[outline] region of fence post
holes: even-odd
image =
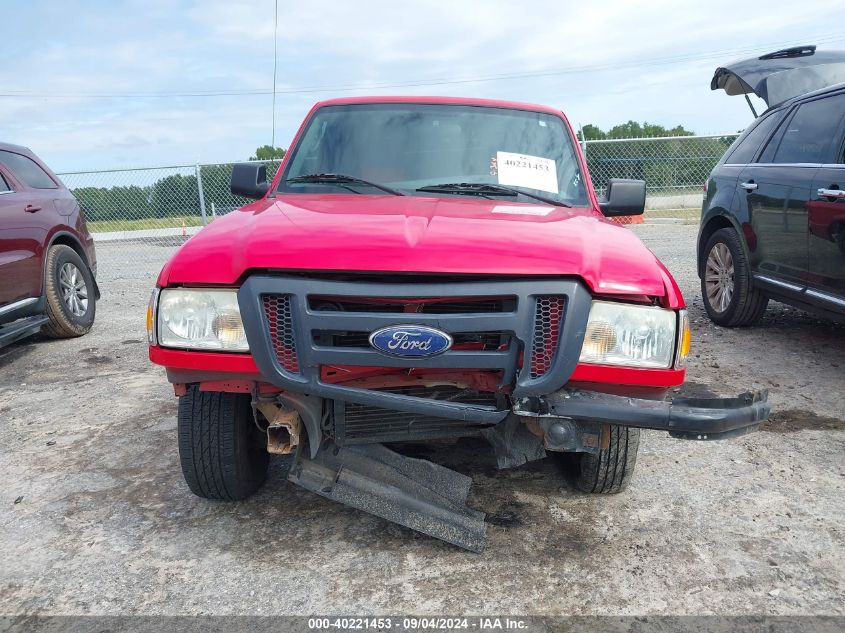
[[[200,165],[196,164],[195,167],[195,171],[198,189],[199,200],[203,226],[207,225],[207,220],[204,197],[201,173]]]

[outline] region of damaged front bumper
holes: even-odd
[[[548,396],[519,398],[514,401],[513,412],[518,416],[538,419],[549,437],[565,440],[572,422],[618,425],[667,431],[674,437],[684,439],[706,440],[723,439],[755,431],[770,413],[767,390],[747,392],[733,398],[694,398],[680,397],[670,401],[649,400],[582,390],[564,389]]]
[[[605,447],[611,424],[663,430],[676,437],[705,440],[722,438],[751,432],[768,416],[769,408],[766,391],[745,393],[733,398],[677,398],[671,402],[640,399],[565,388],[549,396],[517,398],[506,420],[481,433],[494,447],[499,467],[511,467],[545,456],[545,449],[556,451],[594,451]],[[382,445],[341,446],[328,442],[314,456],[300,450],[289,474],[289,480],[324,497],[392,521],[475,552],[483,551],[486,539],[485,514],[465,506],[471,478],[430,462],[401,455]]]

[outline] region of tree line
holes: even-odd
[[[201,215],[197,174],[173,174],[161,178],[148,185],[120,185],[108,187],[88,186],[73,188],[73,192],[85,214],[88,221],[132,220],[195,216]],[[224,213],[244,205],[249,200],[231,194],[229,187],[231,164],[201,165],[199,169],[203,190],[203,196],[207,215],[212,214],[212,201],[218,213]],[[286,150],[265,145],[256,149],[255,154],[248,160],[267,160],[268,179],[274,176]]]

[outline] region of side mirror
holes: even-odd
[[[256,199],[262,198],[267,192],[269,188],[269,184],[267,181],[267,174],[266,165],[253,163],[243,163],[233,165],[230,183],[230,190],[232,194],[249,198]]]
[[[608,183],[606,199],[599,201],[600,210],[606,217],[636,215],[643,215],[645,207],[646,187],[645,181],[629,179],[610,179]]]

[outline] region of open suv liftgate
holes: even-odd
[[[425,416],[418,426],[436,425],[436,419],[457,420],[476,427],[494,424],[504,419],[510,410],[502,398],[463,397],[442,390],[408,389],[387,390],[361,388],[327,382],[321,378],[324,367],[353,366],[500,372],[500,388],[512,387],[513,397],[550,394],[566,384],[579,358],[591,302],[589,291],[578,281],[508,279],[436,282],[414,278],[407,282],[338,281],[269,275],[249,277],[239,291],[239,304],[252,355],[265,378],[283,389],[336,400],[335,415],[346,443],[355,443],[355,430],[343,421],[358,421],[357,431],[366,430],[365,423],[382,409],[381,419],[389,423],[391,411]],[[368,335],[381,328],[395,325],[423,325],[439,329],[454,337],[452,348],[438,355],[419,359],[385,355],[369,345]],[[401,438],[383,436],[376,441]]]

